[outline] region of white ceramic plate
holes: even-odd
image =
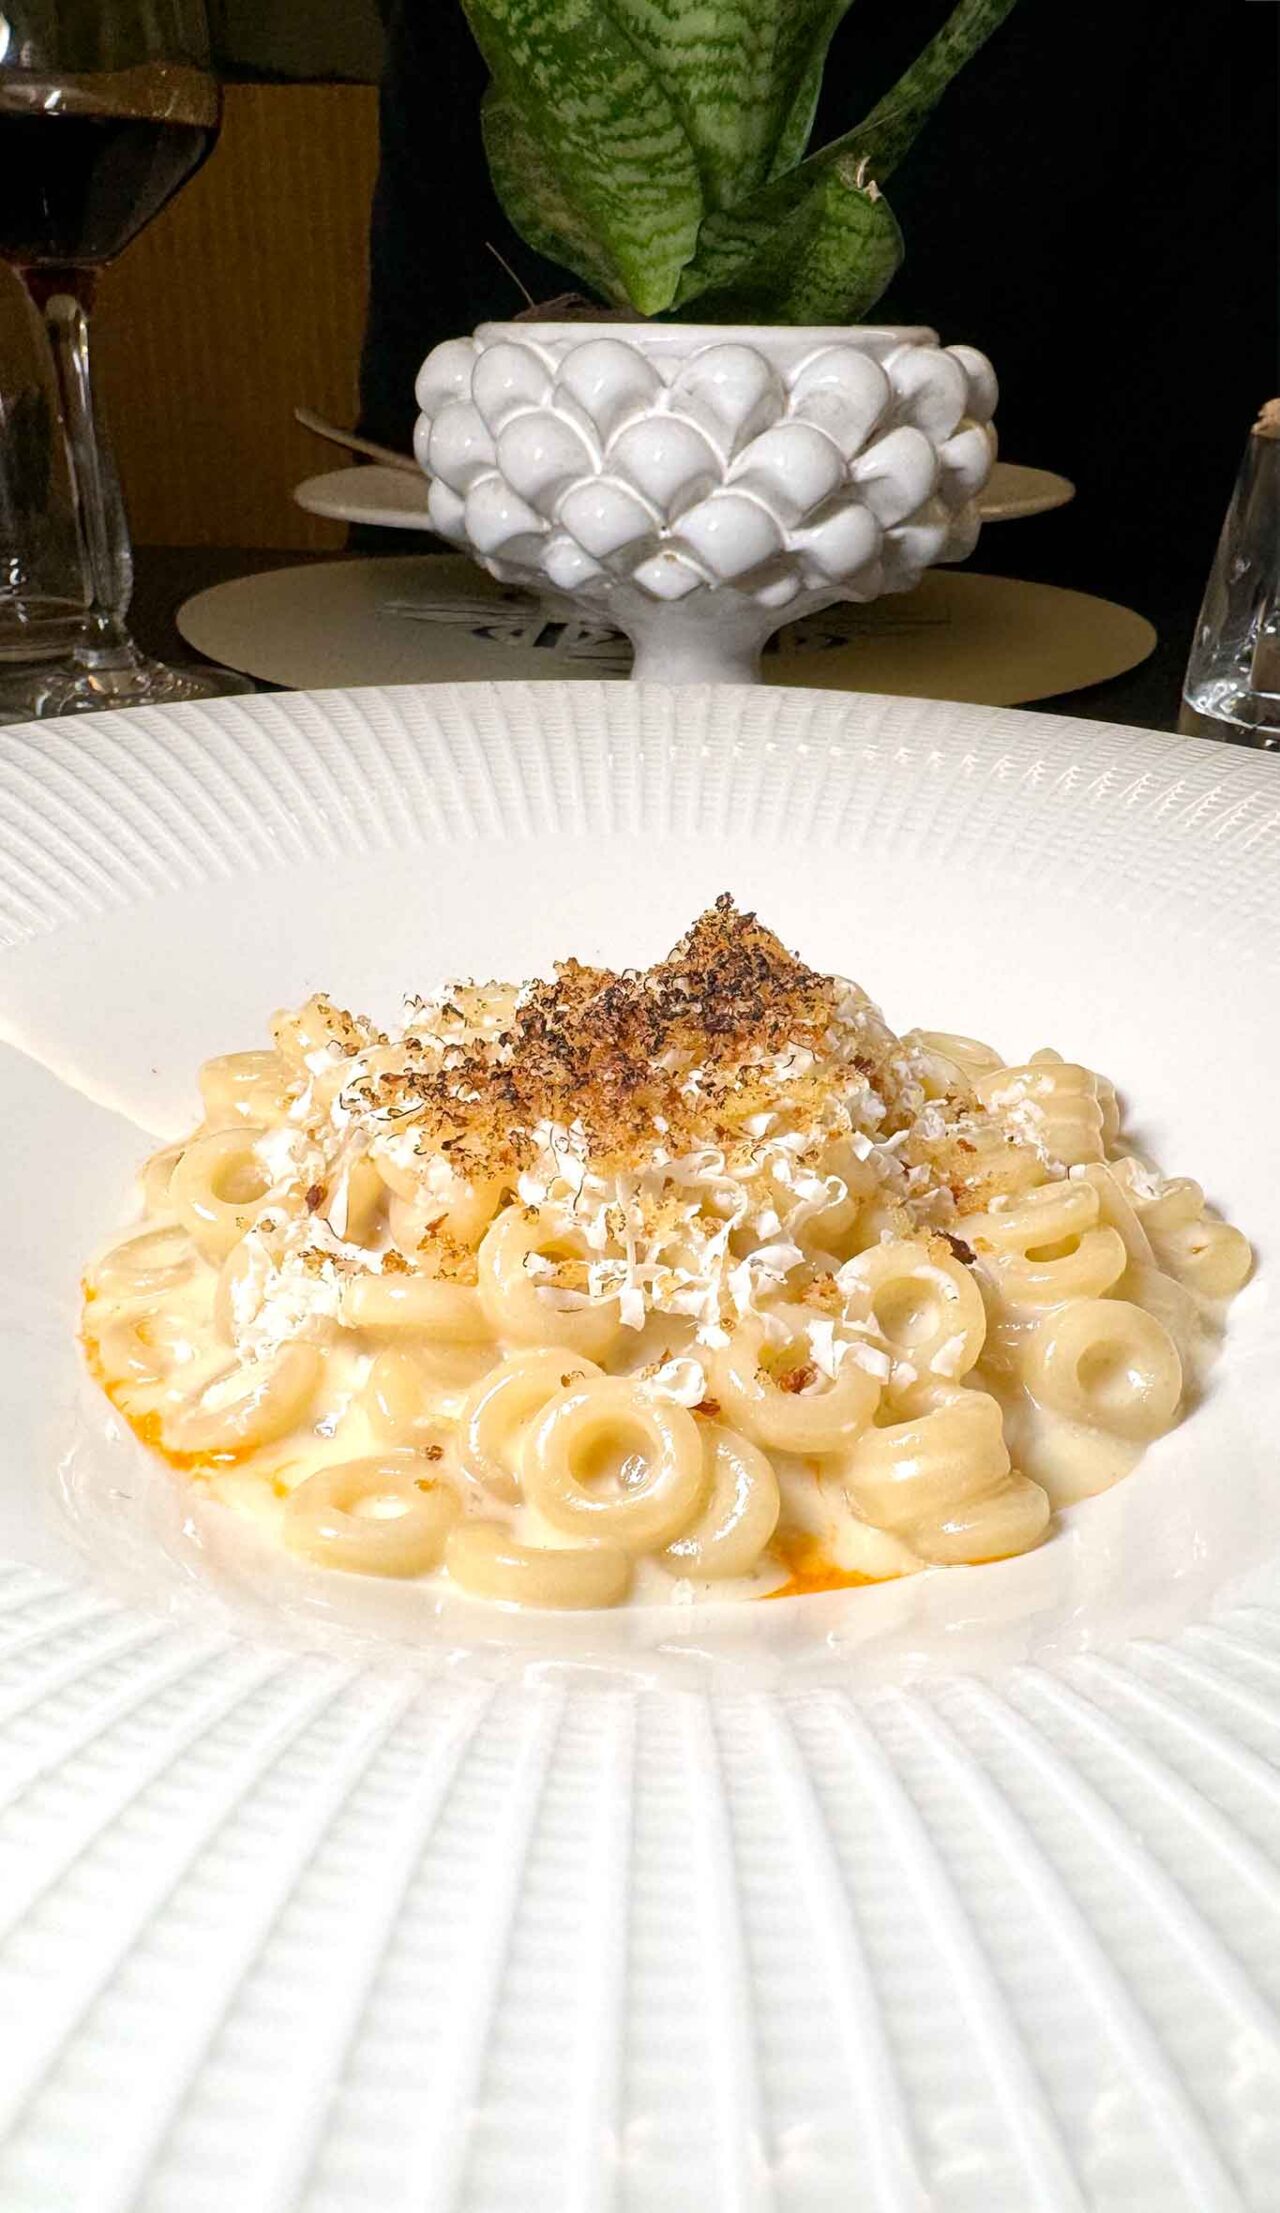
[[[0,1030],[6,1089],[0,1292],[9,1324],[0,1387],[0,2204],[6,2213],[966,2213],[1266,2213],[1280,2205],[1280,1344],[1276,1308],[1280,777],[1264,756],[1084,723],[903,700],[543,684],[276,697],[3,732],[0,744]],[[181,1124],[200,1056],[256,1039],[268,1010],[323,983],[373,1009],[445,971],[523,972],[560,954],[647,961],[722,887],[755,904],[810,957],[862,977],[894,1018],[977,1031],[1020,1053],[1047,1039],[1115,1073],[1162,1162],[1195,1173],[1261,1252],[1208,1398],[1126,1484],[1064,1517],[1050,1544],[1024,1561],[766,1608],[527,1623],[460,1603],[438,1626],[392,1619],[309,1580],[251,1571],[119,1437],[80,1379],[73,1341],[78,1259],[116,1218],[142,1136]]]
[[[427,480],[423,475],[381,464],[347,465],[304,480],[294,488],[293,497],[302,509],[329,518],[359,524],[428,531],[432,528],[427,511]],[[979,502],[984,522],[1016,519],[1041,513],[1070,502],[1076,490],[1069,480],[1053,472],[998,461]]]

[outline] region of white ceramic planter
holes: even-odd
[[[912,588],[929,565],[965,558],[979,534],[976,500],[994,465],[996,380],[987,358],[969,346],[942,347],[931,330],[866,326],[837,329],[528,322],[490,325],[434,348],[418,374],[415,452],[430,480],[429,513],[440,535],[470,551],[495,577],[606,617],[633,640],[637,680],[757,682],[760,647],[779,624],[843,599],[863,601]]]

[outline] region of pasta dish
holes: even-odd
[[[407,1004],[390,1032],[318,995],[274,1020],[272,1047],[215,1058],[200,1070],[203,1121],[143,1168],[144,1220],[89,1269],[83,1332],[93,1370],[138,1437],[293,1554],[339,1571],[436,1580],[489,1599],[542,1607],[607,1607],[631,1600],[791,1596],[1023,1553],[1043,1539],[1056,1510],[1112,1484],[1181,1413],[1225,1301],[1248,1277],[1251,1250],[1187,1178],[1166,1179],[1125,1145],[1112,1084],[1047,1049],[1013,1066],[976,1039],[920,1029],[896,1036],[858,985],[812,971],[725,895],[653,969],[615,972],[567,960],[548,982],[461,984]]]

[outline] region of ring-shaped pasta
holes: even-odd
[[[1151,1242],[1162,1270],[1201,1296],[1211,1299],[1228,1298],[1243,1287],[1251,1271],[1254,1257],[1249,1242],[1235,1226],[1203,1213],[1196,1217],[1165,1228],[1151,1223]],[[1148,1211],[1146,1220],[1149,1225],[1154,1208]]]
[[[434,1370],[420,1357],[420,1348],[391,1347],[375,1355],[360,1391],[360,1404],[373,1431],[382,1443],[438,1454],[452,1447],[455,1425],[440,1407],[440,1398],[449,1388],[449,1379]]]
[[[1004,1065],[1002,1055],[984,1042],[959,1033],[946,1033],[918,1029],[904,1035],[904,1044],[913,1045],[926,1055],[933,1056],[946,1062],[970,1085],[980,1076],[994,1072]]]
[[[379,1242],[386,1212],[387,1193],[385,1185],[373,1164],[366,1156],[354,1160],[332,1190],[326,1192],[319,1209],[332,1230],[345,1243],[365,1248],[375,1247]]]
[[[406,1253],[415,1250],[431,1230],[459,1245],[474,1248],[494,1218],[504,1185],[499,1176],[469,1178],[451,1171],[440,1190],[433,1189],[426,1177],[432,1155],[410,1167],[386,1152],[374,1153],[370,1162],[392,1196],[389,1218],[393,1235]]]
[[[1135,1201],[1148,1234],[1154,1238],[1191,1225],[1202,1217],[1205,1205],[1203,1188],[1191,1178],[1177,1177],[1162,1181],[1158,1193],[1152,1197]],[[1133,1172],[1133,1163],[1124,1163],[1131,1176]]]
[[[286,1501],[281,1522],[282,1539],[289,1549],[321,1565],[349,1572],[405,1577],[420,1575],[440,1564],[449,1532],[460,1514],[461,1502],[452,1485],[433,1474],[424,1459],[410,1451],[394,1451],[325,1466],[299,1484]],[[393,1505],[391,1513],[359,1513],[361,1504]]]
[[[834,1179],[844,1190],[807,1214],[791,1233],[796,1237],[807,1257],[840,1260],[865,1241],[869,1208],[873,1205],[880,1186],[870,1162],[859,1160],[848,1145],[843,1142],[826,1152],[817,1170],[826,1181]],[[785,1213],[795,1199],[780,1185],[781,1213]]]
[[[747,1315],[736,1324],[728,1344],[713,1353],[710,1365],[710,1389],[735,1427],[764,1448],[800,1454],[820,1454],[841,1449],[870,1421],[879,1397],[880,1383],[850,1355],[844,1359],[835,1378],[820,1389],[785,1390],[761,1361],[766,1352],[766,1327],[762,1316]],[[802,1310],[782,1306],[774,1312],[811,1320]]]
[[[188,1138],[161,1148],[149,1156],[142,1164],[138,1178],[141,1187],[144,1210],[147,1215],[163,1214],[171,1207],[170,1190],[173,1173],[192,1139]]]
[[[974,1087],[981,1102],[995,1115],[1007,1118],[1015,1111],[1021,1120],[1030,1117],[1046,1155],[1068,1167],[1103,1158],[1103,1116],[1093,1072],[1078,1064],[1067,1063],[1051,1052],[1034,1055],[1029,1063],[999,1069],[977,1079]]]
[[[279,1349],[271,1358],[239,1371],[237,1393],[212,1407],[207,1403],[209,1386],[193,1403],[162,1414],[161,1441],[168,1452],[198,1456],[238,1456],[274,1442],[299,1425],[311,1410],[322,1374],[322,1355],[317,1345],[295,1340]]]
[[[462,1188],[452,1195],[443,1213],[432,1226],[450,1239],[471,1249],[476,1247],[495,1218],[504,1187],[503,1180],[497,1177],[462,1179]]]
[[[140,1313],[119,1317],[107,1323],[93,1342],[98,1367],[105,1385],[115,1388],[125,1385],[153,1386],[161,1384],[173,1366],[173,1350],[157,1340],[152,1325],[164,1315],[162,1308],[158,1314]]]
[[[413,1259],[420,1251],[427,1239],[430,1223],[415,1202],[404,1199],[393,1190],[384,1178],[380,1176],[386,1200],[386,1218],[391,1241],[406,1258]]]
[[[196,1264],[197,1255],[184,1225],[167,1224],[136,1234],[110,1249],[94,1266],[89,1279],[98,1296],[119,1300],[154,1297],[172,1290],[189,1281]]]
[[[577,1382],[601,1377],[598,1365],[566,1346],[527,1348],[508,1356],[479,1380],[463,1404],[458,1417],[458,1459],[467,1473],[497,1498],[513,1504],[520,1496],[519,1468],[521,1449],[530,1424],[556,1394]]]
[[[1097,1193],[1099,1205],[1098,1218],[1103,1226],[1112,1228],[1122,1237],[1130,1263],[1148,1267],[1154,1265],[1154,1255],[1149,1237],[1125,1189],[1108,1163],[1089,1163],[1084,1165],[1079,1180],[1088,1184]]]
[[[954,1150],[948,1154],[948,1171],[959,1193],[981,1194],[984,1205],[990,1205],[994,1196],[1014,1198],[1044,1184],[1044,1161],[1033,1146],[1016,1141],[997,1126],[978,1119],[963,1121],[957,1134],[964,1138],[965,1151]]]
[[[1097,1297],[1113,1287],[1123,1273],[1129,1257],[1119,1231],[1098,1225],[1099,1195],[1091,1183],[1077,1179],[1046,1182],[1012,1200],[964,1221],[964,1235],[974,1248],[1003,1307],[1037,1311],[1077,1297]]]
[[[841,1138],[826,1148],[813,1173],[828,1187],[826,1197],[795,1222],[790,1232],[805,1245],[831,1252],[854,1225],[863,1206],[880,1192],[879,1180],[869,1159],[860,1159],[847,1139]],[[786,1162],[771,1164],[763,1178],[753,1178],[752,1188],[757,1209],[768,1200],[781,1220],[791,1220],[798,1201]],[[748,1232],[732,1237],[733,1250],[751,1251],[754,1242]]]
[[[482,1339],[449,1341],[420,1338],[413,1343],[412,1354],[420,1370],[425,1388],[448,1402],[450,1414],[454,1419],[464,1397],[501,1359],[500,1349],[491,1337]]]
[[[1131,1262],[1116,1288],[1114,1296],[1140,1307],[1152,1315],[1167,1331],[1177,1349],[1185,1377],[1193,1363],[1204,1333],[1204,1321],[1198,1300],[1191,1289],[1154,1265]]]
[[[1012,1557],[1033,1549],[1045,1534],[1052,1516],[1052,1503],[1045,1488],[1026,1474],[1011,1469],[1004,1478],[983,1494],[945,1508],[940,1519],[916,1535],[914,1547],[935,1566],[975,1564]]]
[[[344,1013],[323,993],[315,993],[296,1009],[282,1010],[273,1017],[270,1027],[277,1049],[288,1065],[305,1075],[310,1073],[307,1060],[315,1055],[332,1051],[335,1058],[347,1059],[357,1050],[362,1038],[351,1016]]]
[[[627,1595],[633,1570],[629,1554],[614,1543],[552,1548],[522,1544],[513,1538],[504,1524],[496,1521],[464,1520],[454,1524],[446,1544],[445,1565],[452,1579],[473,1595],[501,1603],[560,1610],[606,1608],[618,1603]]]
[[[1095,1086],[1102,1122],[1102,1138],[1105,1153],[1109,1156],[1118,1145],[1121,1123],[1121,1108],[1115,1085],[1109,1078],[1095,1073]]]
[[[280,1052],[272,1050],[250,1050],[221,1055],[206,1061],[198,1071],[198,1083],[209,1127],[218,1128],[244,1121],[254,1125],[276,1126],[287,1119],[289,1105],[299,1088],[297,1078]]]
[[[850,1317],[871,1321],[894,1352],[908,1358],[917,1371],[930,1370],[956,1380],[969,1372],[981,1353],[986,1333],[986,1311],[980,1290],[969,1269],[950,1256],[928,1249],[918,1241],[898,1240],[871,1247],[848,1264],[839,1277]]]
[[[475,1287],[423,1273],[371,1273],[352,1276],[345,1285],[340,1300],[340,1320],[346,1328],[395,1333],[409,1331],[452,1342],[472,1342],[490,1337],[490,1322]]]
[[[959,1065],[945,1056],[915,1042],[912,1059],[912,1071],[922,1090],[926,1101],[935,1102],[965,1096],[971,1088],[970,1082]]]
[[[881,1243],[901,1237],[911,1225],[898,1199],[884,1192],[862,1202],[848,1228],[831,1236],[822,1223],[814,1225],[812,1238],[807,1225],[799,1241],[807,1259],[818,1268],[829,1264],[836,1270],[851,1259]]]
[[[631,1380],[601,1376],[559,1391],[528,1431],[520,1460],[524,1497],[551,1526],[575,1537],[599,1537],[633,1553],[661,1549],[682,1534],[702,1508],[705,1488],[703,1453],[697,1422],[684,1407],[643,1396]],[[606,1449],[615,1456],[626,1443],[637,1447],[622,1460],[621,1479],[611,1491],[592,1481]]]
[[[1039,1540],[1050,1518],[1050,1502],[1041,1487],[1011,1470],[998,1403],[983,1391],[935,1388],[928,1402],[901,1421],[867,1429],[857,1440],[842,1467],[844,1486],[853,1508],[864,1520],[903,1539],[922,1557],[940,1566],[1001,1558],[1027,1550]]]
[[[1254,1257],[1248,1241],[1238,1229],[1206,1213],[1203,1189],[1191,1178],[1176,1178],[1161,1182],[1158,1191],[1149,1197],[1149,1172],[1138,1159],[1126,1158],[1114,1162],[1114,1171],[1138,1215],[1160,1269],[1203,1297],[1228,1298],[1241,1288],[1251,1272]]]
[[[999,1199],[990,1209],[967,1218],[963,1227],[967,1241],[977,1249],[987,1246],[997,1253],[1040,1259],[1058,1257],[1072,1247],[1099,1219],[1099,1196],[1092,1186],[1081,1179],[1041,1181],[1036,1187],[1013,1197]]]
[[[245,1236],[231,1248],[221,1263],[214,1291],[213,1318],[216,1334],[225,1344],[237,1343],[241,1323],[256,1312],[260,1294],[255,1295],[254,1280],[268,1260],[265,1251],[259,1251],[257,1239]]]
[[[617,1297],[562,1308],[543,1298],[527,1262],[535,1258],[582,1259],[586,1252],[585,1240],[569,1219],[550,1210],[511,1205],[501,1211],[485,1234],[478,1252],[478,1291],[495,1333],[519,1343],[566,1346],[592,1359],[602,1359],[616,1342],[622,1328]]]
[[[1146,1309],[1120,1299],[1077,1299],[1044,1316],[1027,1339],[1024,1380],[1036,1401],[1078,1423],[1144,1442],[1168,1430],[1175,1422],[1182,1393],[1182,1366],[1176,1346],[1167,1329]]]
[[[1124,1272],[1128,1260],[1124,1244],[1117,1230],[1098,1226],[1085,1232],[1073,1251],[1048,1259],[1032,1260],[1009,1255],[998,1258],[993,1268],[1001,1302],[1009,1309],[1043,1310],[1078,1298],[1097,1298],[1113,1288]]]
[[[399,1064],[399,1054],[388,1044],[376,1045],[361,1025],[354,1024],[350,1048],[329,1049],[321,1059],[312,1059],[309,1080],[309,1095],[314,1109],[324,1116],[329,1116],[335,1103],[352,1084],[375,1082],[381,1075],[393,1072]]]
[[[777,1475],[765,1452],[738,1432],[717,1422],[700,1422],[707,1492],[706,1502],[694,1521],[663,1553],[663,1563],[674,1575],[712,1580],[749,1575],[775,1533],[781,1504]]]
[[[879,1186],[878,1174],[870,1156],[860,1157],[850,1139],[841,1137],[825,1148],[818,1165],[818,1173],[824,1177],[835,1176],[844,1182],[849,1193],[859,1203],[874,1195]]]
[[[172,1206],[202,1255],[215,1264],[224,1259],[269,1202],[272,1180],[255,1147],[265,1132],[242,1123],[202,1135],[187,1147],[172,1174],[169,1193]]]

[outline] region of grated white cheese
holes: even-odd
[[[832,982],[830,1018],[817,1054],[808,1042],[743,1052],[742,1064],[769,1103],[745,1116],[730,1153],[720,1129],[702,1145],[673,1146],[667,1117],[655,1113],[651,1149],[625,1172],[594,1158],[583,1121],[540,1120],[527,1133],[529,1154],[514,1185],[520,1204],[564,1212],[578,1235],[586,1268],[571,1288],[559,1280],[557,1261],[532,1253],[524,1265],[541,1301],[554,1312],[572,1312],[614,1298],[627,1331],[639,1333],[653,1314],[691,1322],[702,1346],[724,1344],[734,1317],[762,1316],[769,1341],[782,1342],[790,1326],[770,1313],[810,1257],[822,1265],[823,1221],[855,1197],[859,1205],[888,1200],[921,1229],[954,1215],[955,1199],[924,1164],[908,1167],[900,1156],[912,1135],[940,1143],[953,1127],[941,1103],[927,1101],[912,1053],[898,1050],[877,1011],[853,983]],[[415,1192],[400,1227],[417,1222],[423,1234],[471,1190],[445,1152],[426,1149],[413,1104],[413,1068],[448,1069],[451,1054],[481,1035],[493,1038],[533,991],[451,985],[435,998],[406,998],[402,1031],[343,1061],[339,1088],[329,1047],[308,1057],[312,1081],[284,1127],[261,1142],[262,1165],[274,1179],[324,1184],[327,1214],[278,1224],[261,1241],[232,1298],[237,1347],[250,1358],[263,1358],[287,1338],[322,1326],[335,1317],[348,1273],[381,1270],[381,1253],[346,1244],[351,1166],[364,1155],[412,1178]],[[892,1357],[860,1321],[815,1314],[805,1324],[813,1365],[829,1380],[850,1357],[872,1373],[887,1375]],[[685,1100],[696,1104],[710,1088],[712,1073],[672,1047],[658,1057]],[[368,1082],[388,1066],[389,1052],[405,1083],[397,1104],[376,1106]],[[883,1095],[867,1077],[868,1050],[886,1070]],[[954,1354],[944,1345],[933,1364],[940,1374]],[[397,1065],[394,1048],[408,1040],[414,1051]],[[852,1281],[839,1266],[836,1280],[847,1295]],[[1031,1082],[1048,1091],[1055,1080],[1049,1072]],[[882,1217],[880,1236],[903,1234]],[[831,1171],[832,1160],[849,1162],[846,1174]],[[1025,1087],[1009,1105],[1027,1107]]]
[[[705,1368],[699,1360],[690,1356],[668,1359],[652,1373],[647,1373],[637,1379],[642,1390],[650,1397],[665,1400],[685,1408],[697,1406],[707,1395],[707,1378]]]

